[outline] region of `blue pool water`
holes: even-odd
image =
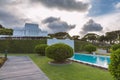
[[[77,61],[90,64],[103,67],[106,68],[108,68],[108,64],[110,63],[110,57],[108,56],[92,55],[88,54],[83,54],[75,53],[73,57],[70,59]]]

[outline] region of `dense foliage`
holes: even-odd
[[[46,44],[40,44],[36,46],[35,47],[35,51],[38,55],[45,56],[45,49],[49,46]]]
[[[63,39],[67,39],[67,38],[71,39],[71,36],[66,32],[57,32],[59,33],[49,34],[47,35],[51,38]]]
[[[10,53],[33,53],[34,51],[35,46],[38,44],[46,44],[46,39],[42,39],[44,40],[0,40],[0,44],[1,48],[0,46],[0,52],[2,53],[6,52],[4,51],[7,50],[9,54]]]
[[[102,36],[92,33],[88,33],[80,40],[87,41],[91,42],[95,44],[95,43],[99,43],[101,46],[101,43],[108,44],[113,44],[117,43],[115,42],[120,43],[120,30],[115,30],[117,31],[106,32],[105,35],[100,35]]]
[[[83,38],[83,40],[86,40],[87,42],[87,40],[93,43],[94,42],[96,41],[99,36],[100,35],[98,35],[94,33],[90,33],[86,34]]]
[[[120,49],[120,44],[115,44],[111,47],[112,51],[117,51],[115,50]]]
[[[85,51],[90,52],[88,53],[93,53],[91,52],[96,51],[96,46],[90,44],[88,45],[87,45],[84,47]]]
[[[73,49],[69,46],[65,44],[61,43],[56,43],[58,44],[54,44],[46,48],[46,56],[52,59],[57,62],[63,62],[68,58],[72,57],[73,55]]]
[[[75,44],[74,48],[75,46],[75,52],[79,52],[84,51],[84,46],[90,44],[89,42],[77,40],[74,40],[74,46]]]
[[[13,30],[12,29],[0,28],[0,35],[12,35],[13,34]]]
[[[13,34],[13,30],[11,29],[10,29],[3,27],[0,23],[0,35],[12,35]]]
[[[112,52],[110,59],[111,61],[109,65],[109,70],[110,72],[113,76],[115,80],[120,80],[120,49],[116,49],[118,50]]]

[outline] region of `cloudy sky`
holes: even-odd
[[[116,30],[120,30],[120,0],[0,0],[0,6],[1,4],[0,11],[0,24],[8,28],[20,28],[24,27],[24,24],[27,23],[37,23],[42,30],[45,30],[49,32],[49,33],[62,32],[60,31],[68,32],[72,35],[79,35],[81,36],[87,33],[91,32],[99,34],[103,34],[108,31]]]

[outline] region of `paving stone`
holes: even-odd
[[[0,80],[49,80],[47,76],[36,66],[37,65],[33,63],[33,62],[29,57],[25,56],[9,56],[8,59],[0,70]]]

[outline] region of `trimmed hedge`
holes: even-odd
[[[109,65],[109,70],[112,75],[113,76],[115,80],[120,80],[120,49],[116,49],[118,50],[112,52],[110,59],[111,61]]]
[[[63,62],[68,58],[72,57],[73,55],[73,51],[72,47],[69,46],[69,45],[61,43],[56,43],[58,44],[54,44],[46,48],[46,55],[47,57],[52,59],[56,62]]]
[[[47,44],[47,40],[45,39],[41,39],[43,40],[0,40],[0,53],[4,53],[6,49],[7,49],[9,53],[33,53],[34,51],[34,49],[37,44]],[[84,51],[84,46],[89,44],[91,43],[83,41],[77,40],[73,41],[76,43],[74,43],[75,45],[75,49],[74,47],[75,51],[75,52],[79,52]]]
[[[33,53],[34,51],[35,46],[38,44],[46,44],[47,43],[46,39],[41,39],[43,40],[0,40],[0,53],[4,53],[7,48],[8,53]]]
[[[35,51],[38,55],[45,56],[45,49],[49,46],[46,44],[40,44],[35,46]]]

